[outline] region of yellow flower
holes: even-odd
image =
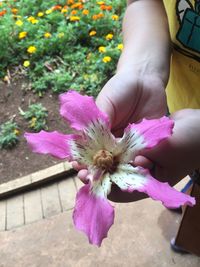
[[[73,9],[79,7],[81,5],[83,5],[79,2],[77,3],[72,4],[71,8]]]
[[[110,34],[107,34],[105,38],[107,39],[105,40],[111,40],[113,38],[113,34],[109,33]]]
[[[36,50],[37,50],[35,46],[29,46],[29,49],[28,47],[27,52],[31,54],[36,52]]]
[[[64,33],[62,32],[60,33],[58,33],[58,37],[60,38],[64,37]]]
[[[22,39],[26,37],[27,36],[27,32],[23,31],[24,32],[20,32],[18,36],[20,40],[21,39]]]
[[[111,57],[110,56],[106,56],[101,60],[105,63],[107,63],[111,61]]]
[[[52,36],[51,33],[47,32],[44,34],[45,39],[46,38],[50,38]]]
[[[74,2],[74,0],[68,0],[67,3],[69,5],[73,4]]]
[[[106,3],[104,1],[100,1],[96,3],[99,5],[104,5]]]
[[[89,32],[89,35],[92,36],[96,35],[96,31],[92,30],[93,31]]]
[[[67,11],[67,8],[62,8],[61,13],[67,13],[68,9]]]
[[[79,21],[80,19],[80,17],[78,16],[70,16],[70,21]]]
[[[54,11],[51,9],[47,9],[49,10],[45,10],[47,11],[45,12],[47,15],[52,13]]]
[[[36,18],[35,20],[35,17],[31,16],[28,18],[26,19],[33,24],[35,24],[39,22]]]
[[[16,136],[17,134],[17,137],[20,133],[21,132],[17,129],[13,129],[15,130],[13,131]]]
[[[103,46],[101,46],[98,48],[99,52],[103,53],[106,52],[106,48]]]
[[[18,20],[14,23],[18,26],[22,26],[23,25],[23,21],[22,20]]]
[[[40,17],[44,16],[44,13],[42,12],[38,12],[37,16]]]
[[[13,8],[11,9],[12,13],[16,15],[18,11],[18,9],[17,8]]]
[[[84,15],[88,15],[89,14],[89,10],[85,9],[82,11],[83,16]]]
[[[117,49],[122,50],[123,48],[123,44],[118,44]]]
[[[27,18],[28,19],[26,20],[30,22],[35,19],[33,16],[31,16]]]
[[[24,67],[29,67],[30,65],[30,61],[26,60],[25,60],[23,64]]]
[[[36,117],[32,117],[30,125],[31,128],[34,128],[36,124],[37,118]]]
[[[32,24],[36,24],[40,21],[36,19],[35,19],[31,21]]]
[[[119,18],[119,16],[115,14],[113,15],[112,16],[112,20],[118,20]]]

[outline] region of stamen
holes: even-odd
[[[112,153],[106,150],[100,150],[93,156],[93,160],[94,164],[95,165],[100,168],[107,170],[111,169],[111,168],[113,164],[113,157]]]

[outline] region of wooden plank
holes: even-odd
[[[57,183],[54,183],[54,184],[41,188],[42,205],[43,209],[43,216],[46,218],[51,216],[57,214],[62,211],[59,196],[58,188]]]
[[[72,168],[72,167],[71,163],[66,162],[62,162],[53,166],[25,176],[6,183],[0,184],[0,199],[10,196],[13,196],[13,194],[21,192],[35,188],[39,185],[43,185],[48,182],[51,181],[58,179],[62,179],[69,176],[69,177],[75,173],[75,172]]]
[[[84,184],[76,175],[75,180],[76,190],[78,191],[80,188],[84,186]]]
[[[6,228],[7,230],[12,229],[19,226],[24,225],[24,214],[23,199],[23,195],[18,195],[8,199],[7,202],[7,207],[6,224]]]
[[[72,209],[74,206],[76,194],[76,189],[74,181],[74,179],[72,178],[68,179],[66,179],[59,182],[58,183],[58,187],[60,198],[62,209],[62,211]]]
[[[192,187],[189,191],[188,194],[195,198],[196,199],[196,203],[197,204],[192,207],[186,206],[178,231],[175,241],[175,245],[176,245],[189,252],[198,256],[200,256],[200,237],[199,239],[200,233],[200,187],[197,183],[193,183]]]
[[[25,220],[25,224],[26,224],[39,220],[43,218],[42,205],[41,200],[40,189],[38,189],[25,193],[24,196],[24,208]]]
[[[64,172],[65,171],[64,164],[62,163],[55,165],[45,169],[39,171],[31,174],[31,179],[32,183],[36,183],[40,182],[40,181],[50,177],[53,177],[59,174]]]
[[[31,175],[27,175],[27,176],[10,181],[6,183],[0,184],[0,196],[1,198],[7,195],[8,196],[10,192],[15,193],[19,191],[19,189],[21,189],[25,188],[29,185],[31,184]]]
[[[6,200],[2,200],[1,202],[0,200],[0,231],[4,231],[6,227],[5,223],[6,225]]]

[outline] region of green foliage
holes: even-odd
[[[36,103],[38,104],[33,104],[29,105],[27,112],[20,109],[20,113],[27,121],[28,119],[29,128],[37,132],[43,129],[48,129],[47,124],[46,118],[48,117],[48,112],[46,108],[40,103]]]
[[[18,141],[18,137],[19,133],[18,127],[16,123],[12,121],[8,121],[0,125],[0,147],[1,149],[5,148],[6,149],[14,147],[16,145]]]
[[[104,5],[95,0],[85,1],[67,1],[61,0],[53,1],[35,0],[31,1],[27,0],[9,0],[3,2],[0,8],[0,12],[5,9],[7,13],[0,17],[0,79],[5,76],[6,70],[21,65],[31,82],[33,90],[41,96],[49,89],[56,93],[66,91],[71,88],[96,96],[106,81],[114,74],[118,58],[121,52],[118,46],[122,41],[121,36],[121,21],[123,14],[126,1],[113,1],[107,0]],[[108,62],[104,62],[103,59],[108,56],[112,59]],[[105,47],[105,52],[98,52],[101,46]],[[112,38],[108,39],[106,34],[113,34]],[[36,51],[29,51],[30,47],[34,47]],[[24,37],[22,33],[26,33]]]

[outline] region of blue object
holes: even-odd
[[[186,185],[182,188],[181,192],[183,193],[187,192],[189,188],[190,188],[193,183],[192,179],[190,179]]]
[[[189,9],[186,9],[181,25],[176,37],[179,42],[185,47],[196,52],[199,52],[200,54],[200,15],[196,12],[195,11],[188,8]]]

